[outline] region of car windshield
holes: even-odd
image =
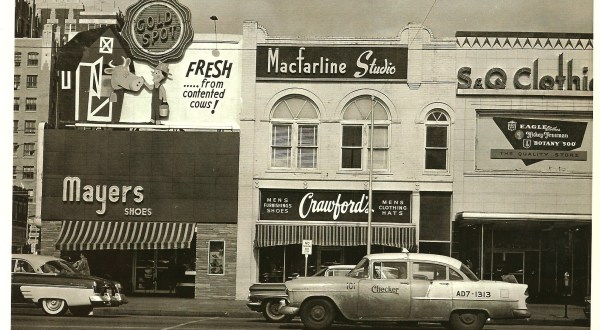
[[[351,271],[345,276],[356,278],[367,278],[369,275],[368,268],[369,264],[369,260],[367,258],[363,258],[355,267],[352,271]]]
[[[47,273],[74,274],[78,273],[72,266],[65,261],[64,260],[60,260],[56,259],[58,260],[52,260],[47,262],[41,266],[41,269],[43,273]]]
[[[479,281],[478,277],[465,265],[463,264],[461,264],[460,270],[472,281]]]

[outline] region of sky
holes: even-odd
[[[241,34],[243,20],[253,20],[265,27],[270,35],[292,37],[332,36],[337,37],[394,37],[408,23],[423,23],[430,28],[436,38],[453,37],[456,31],[506,31],[592,33],[593,0],[376,0],[201,0],[178,0],[190,9],[192,14],[192,25],[196,33],[209,33],[214,31],[214,23],[208,18],[213,15],[218,16],[217,33]],[[131,0],[95,0],[103,6],[110,6],[114,3],[124,13],[128,6],[136,2]],[[93,6],[94,0],[84,0],[86,7]]]

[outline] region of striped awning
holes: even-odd
[[[120,250],[143,249],[178,249],[189,248],[195,233],[195,223],[147,222],[125,222],[103,221],[63,221],[56,245],[57,249],[66,251],[81,250],[97,250],[116,249]]]
[[[348,246],[367,245],[367,226],[360,225],[352,225],[286,224],[258,223],[256,226],[256,233],[255,246],[260,247],[294,244],[302,244],[302,240],[312,240],[314,245],[327,246]],[[379,245],[411,249],[416,245],[416,227],[403,225],[377,225],[373,224],[371,228],[372,232],[372,244]]]

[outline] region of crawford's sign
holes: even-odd
[[[407,46],[382,47],[378,46],[345,46],[333,47],[311,46],[257,46],[256,80],[271,80],[288,79],[305,80],[303,79],[362,81],[406,81],[407,75],[407,66],[408,50]]]
[[[489,68],[484,77],[473,78],[472,75],[471,67],[461,67],[457,72],[458,89],[508,89],[511,83],[514,89],[525,90],[558,90],[593,91],[593,79],[587,75],[589,69],[586,65],[579,69],[574,68],[572,59],[567,62],[566,74],[565,76],[563,53],[558,56],[556,75],[546,72],[542,73],[539,68],[538,59],[535,59],[531,67],[522,67],[513,72],[508,72],[504,69],[500,67]]]
[[[515,150],[505,149],[491,149],[491,159],[521,159],[526,166],[544,160],[554,159],[557,160],[568,160],[583,161],[587,160],[587,151],[572,151],[581,147],[587,124],[587,122],[558,121],[535,119],[512,118],[494,117],[493,120]]]
[[[261,189],[260,220],[334,221],[366,222],[368,218],[368,192],[358,191],[288,190],[273,190]],[[373,192],[372,215],[372,221],[377,222],[410,223],[410,192]]]
[[[179,60],[183,55],[186,47],[192,42],[193,32],[191,25],[191,15],[188,8],[179,4],[177,0],[141,0],[126,9],[126,20],[122,34],[130,45],[132,53],[136,59],[144,60],[155,66],[159,62],[171,62]]]

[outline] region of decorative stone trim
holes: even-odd
[[[553,49],[576,50],[593,50],[593,38],[579,38],[543,37],[517,37],[495,36],[456,36],[456,42],[458,48],[472,49],[476,48],[481,49]]]

